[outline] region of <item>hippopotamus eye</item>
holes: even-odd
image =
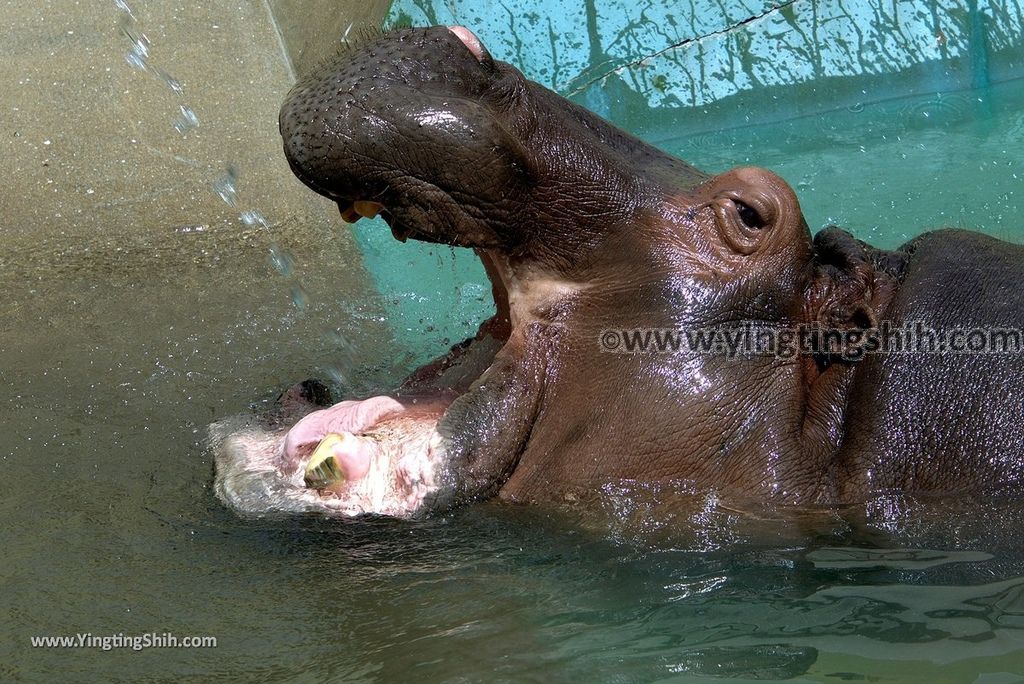
[[[740,219],[747,228],[754,229],[761,229],[766,227],[767,223],[755,209],[748,205],[737,200],[734,200],[738,213]]]

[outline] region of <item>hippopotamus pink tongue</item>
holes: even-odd
[[[356,434],[376,424],[383,418],[401,413],[406,409],[400,402],[389,396],[379,396],[359,401],[344,401],[327,410],[313,412],[302,419],[288,432],[284,444],[282,471],[296,470],[300,461],[312,451],[327,434],[334,433],[347,433]],[[351,473],[346,472],[346,477],[357,478],[365,474],[370,454],[364,449],[352,448],[346,445],[338,445],[342,454],[337,453],[339,466],[352,469]]]

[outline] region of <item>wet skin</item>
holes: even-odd
[[[888,489],[917,494],[1016,494],[1024,472],[1024,363],[1020,355],[854,354],[880,322],[922,321],[929,326],[1021,326],[1024,306],[1017,289],[1024,276],[1023,248],[965,231],[929,232],[893,253],[876,250],[835,228],[811,237],[792,188],[766,169],[747,167],[711,176],[626,134],[498,61],[463,27],[394,30],[340,57],[294,87],[282,109],[280,123],[286,155],[295,174],[315,191],[336,201],[345,220],[381,214],[398,237],[474,248],[492,281],[496,312],[475,337],[416,373],[389,397],[347,402],[310,413],[288,432],[294,418],[314,408],[303,402],[259,443],[234,447],[274,451],[282,473],[297,473],[321,437],[339,431],[358,437],[335,455],[348,480],[330,495],[348,501],[346,511],[417,515],[493,495],[516,501],[547,501],[618,480],[680,482],[728,497],[802,504],[851,503]],[[853,335],[850,349],[822,348],[796,356],[678,353],[616,354],[601,350],[601,332],[634,328],[694,329],[750,323],[784,330],[811,323]],[[377,477],[377,504],[351,493]]]

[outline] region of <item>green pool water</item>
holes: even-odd
[[[685,497],[677,506],[671,492],[612,485],[594,496],[588,513],[486,503],[423,522],[339,521],[311,517],[238,518],[212,496],[212,465],[204,429],[214,420],[267,404],[278,391],[339,355],[336,343],[323,340],[323,329],[343,330],[350,392],[389,388],[417,359],[429,358],[471,330],[489,305],[481,271],[468,255],[438,248],[396,244],[382,227],[361,221],[356,238],[383,303],[381,309],[353,298],[329,237],[296,252],[311,304],[303,313],[290,306],[286,285],[268,274],[264,252],[242,244],[221,251],[217,269],[202,264],[170,273],[115,261],[55,273],[28,261],[0,274],[0,681],[55,682],[596,681],[1024,682],[1024,502],[921,502],[885,497],[841,512],[738,511],[718,505],[713,497]],[[944,225],[969,226],[1009,240],[1024,241],[1024,87],[1011,33],[994,33],[984,69],[956,58],[732,91],[724,86],[703,90],[699,107],[665,107],[685,71],[664,71],[656,97],[630,100],[629,78],[584,84],[594,55],[586,33],[589,6],[609,43],[647,51],[608,4],[579,6],[560,21],[578,21],[584,28],[577,39],[548,21],[558,10],[536,6],[507,9],[502,3],[394,3],[391,19],[466,23],[475,28],[499,58],[519,59],[543,79],[648,139],[709,171],[763,164],[786,177],[797,190],[812,230],[836,222],[873,243],[892,247],[925,229]],[[30,637],[167,633],[217,637],[217,648],[190,650],[31,648]],[[768,5],[721,6],[721,15],[740,21]],[[649,2],[633,34],[664,26]],[[597,57],[619,67],[632,60],[608,46]],[[697,34],[715,33],[714,20],[692,21]],[[161,217],[139,209],[137,221],[161,226]],[[800,30],[802,13],[778,20]],[[540,46],[568,57],[545,62]],[[884,23],[849,11],[856,21]]]

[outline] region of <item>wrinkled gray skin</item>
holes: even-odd
[[[1016,494],[1024,471],[1024,362],[1020,355],[869,355],[855,362],[824,350],[798,357],[603,353],[598,338],[604,329],[703,327],[749,321],[786,327],[816,321],[834,330],[863,331],[882,321],[922,321],[929,326],[1020,326],[1024,321],[1024,249],[977,234],[946,230],[923,235],[894,253],[875,250],[838,229],[825,230],[812,240],[794,193],[784,181],[762,168],[740,168],[712,177],[636,139],[498,62],[464,29],[433,28],[394,31],[364,44],[297,85],[282,108],[280,123],[287,158],[300,180],[335,201],[348,219],[380,209],[396,236],[475,248],[493,281],[497,312],[476,337],[408,380],[393,396],[403,401],[432,394],[449,396],[435,418],[443,445],[442,486],[398,515],[416,515],[491,495],[514,501],[545,501],[619,480],[687,482],[725,497],[803,504],[854,503],[886,489],[916,494]]]

